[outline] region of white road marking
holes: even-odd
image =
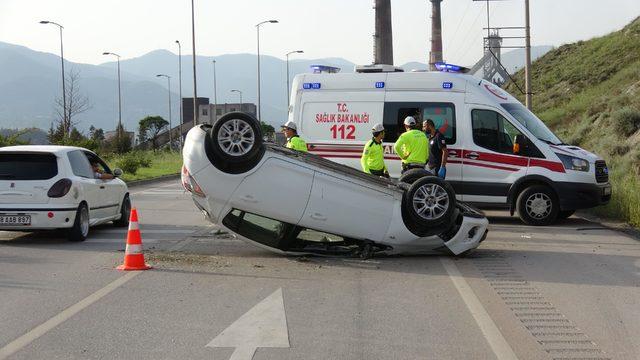
[[[441,257],[440,260],[468,309],[473,317],[498,360],[518,360],[517,356],[487,312],[452,260]]]
[[[256,349],[260,347],[283,348],[290,348],[282,291],[282,287],[273,293],[268,297],[256,305],[242,316],[210,342],[205,347],[234,347],[235,349],[229,360],[249,360],[253,359]]]
[[[141,273],[139,270],[134,272],[129,272],[73,305],[21,336],[11,342],[0,349],[0,360],[5,359],[28,345],[37,339],[75,315],[81,311],[99,300]]]

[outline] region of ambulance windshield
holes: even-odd
[[[536,137],[542,141],[556,145],[560,145],[564,143],[539,119],[530,111],[526,107],[519,103],[502,103],[501,106],[519,122],[524,126]]]

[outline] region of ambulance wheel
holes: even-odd
[[[212,163],[219,169],[225,172],[235,174],[245,172],[253,168],[261,158],[264,151],[261,127],[257,119],[249,114],[241,112],[232,112],[224,115],[217,121],[206,138],[206,142],[207,154]]]
[[[534,185],[527,188],[518,195],[516,206],[520,219],[528,225],[541,226],[549,225],[557,220],[559,212],[559,202],[555,193],[548,186],[542,185]]]
[[[430,233],[432,232],[427,230],[437,230],[441,232],[447,229],[439,229],[444,225],[449,225],[452,219],[456,205],[455,193],[451,186],[443,180],[434,176],[427,176],[417,180],[410,186],[408,191],[404,194],[402,208],[403,212],[403,216],[410,230],[420,236],[426,231]],[[419,234],[413,230],[418,230]]]
[[[423,177],[428,176],[434,176],[434,174],[429,171],[425,169],[421,169],[415,168],[417,169],[413,169],[409,170],[400,176],[399,181],[402,182],[409,184],[412,184],[417,180]]]

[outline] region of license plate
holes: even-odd
[[[27,225],[31,225],[31,215],[0,215],[0,225],[21,226]]]
[[[606,195],[611,195],[611,187],[606,187],[604,188],[603,189],[603,195],[608,196]]]

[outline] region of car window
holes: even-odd
[[[85,156],[86,156],[90,163],[97,163],[99,169],[104,173],[112,174],[111,170],[107,164],[101,158],[94,154],[89,152],[84,152]]]
[[[391,102],[386,102],[384,111],[385,142],[395,142],[400,135],[405,131],[403,123],[406,116],[413,116],[417,121],[421,127],[421,123],[429,119],[433,120],[436,127],[445,137],[447,144],[454,144],[456,141],[456,125],[455,106],[451,103]]]
[[[54,178],[58,173],[57,159],[55,155],[47,153],[14,153],[4,152],[0,154],[0,180],[44,180]]]
[[[473,141],[476,145],[500,153],[513,154],[513,142],[516,135],[522,135],[520,131],[501,115],[495,111],[475,109],[472,113]]]
[[[95,178],[89,161],[83,152],[79,150],[75,151],[68,152],[68,156],[73,173],[77,176],[87,178]]]

